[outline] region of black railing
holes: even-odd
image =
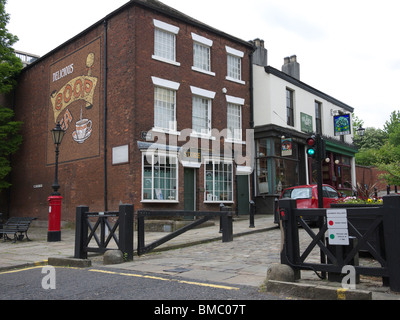
[[[186,232],[216,217],[220,217],[220,230],[222,233],[222,242],[229,242],[233,241],[232,213],[230,208],[221,206],[221,211],[217,212],[170,211],[156,211],[142,210],[137,212],[138,226],[138,245],[137,252],[139,256],[148,253],[156,248]],[[146,246],[145,243],[145,218],[164,217],[192,217],[194,216],[202,218],[191,223],[178,230],[173,232],[162,238]]]
[[[380,267],[354,265],[357,275],[365,275],[383,277],[383,285],[389,285],[392,291],[400,292],[400,247],[400,195],[384,196],[383,206],[377,207],[347,208],[348,232],[354,239],[352,247],[328,245],[326,240],[328,228],[326,209],[297,209],[297,200],[279,200],[279,212],[283,228],[283,249],[281,253],[281,263],[291,266],[294,270],[297,279],[299,279],[301,270],[321,271],[324,277],[326,272],[336,274],[341,274],[344,266],[351,265],[361,250],[366,251],[379,263]],[[301,227],[310,236],[311,241],[303,252],[301,253],[299,233]],[[314,263],[306,262],[312,251],[317,246],[320,250],[320,263]],[[305,222],[309,219],[319,221],[319,226],[316,232]],[[369,221],[367,228],[363,225],[363,231],[357,226],[359,219]]]
[[[134,251],[133,246],[133,205],[121,205],[118,212],[89,212],[89,207],[81,206],[76,209],[76,225],[75,248],[75,253],[74,257],[77,259],[88,259],[88,252],[101,253],[105,253],[109,248],[112,239],[117,246],[123,253],[126,260],[133,260],[133,255]],[[113,226],[108,220],[113,217],[116,220]],[[97,246],[89,246],[93,239]]]

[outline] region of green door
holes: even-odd
[[[250,213],[249,194],[249,176],[245,175],[246,176],[237,176],[237,194],[238,198],[237,200],[238,210],[238,214],[241,215],[247,215]]]
[[[184,210],[187,211],[194,211],[196,210],[195,201],[196,203],[195,191],[196,187],[195,174],[196,173],[195,169],[189,168],[185,168],[184,171]]]

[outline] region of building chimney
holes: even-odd
[[[253,64],[260,66],[268,66],[268,53],[267,49],[264,48],[264,41],[258,38],[253,41],[252,42],[255,47],[255,51],[253,54]]]
[[[282,72],[283,72],[298,80],[300,80],[300,65],[297,61],[297,57],[296,55],[292,55],[292,56],[284,58],[284,64],[282,67]]]

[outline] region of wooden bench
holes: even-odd
[[[6,222],[0,230],[0,234],[3,235],[4,241],[9,240],[13,240],[7,236],[12,233],[14,239],[14,243],[18,240],[20,241],[24,239],[24,235],[28,239],[26,240],[31,241],[28,236],[27,233],[32,221],[36,220],[38,218],[16,217],[12,217]]]

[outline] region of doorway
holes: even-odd
[[[250,176],[246,175],[240,176],[241,175],[237,176],[237,194],[238,200],[237,198],[238,214],[241,215],[248,215],[250,212],[250,206],[249,199],[250,201],[249,192],[250,194],[249,185],[249,177]]]
[[[196,211],[196,169],[190,168],[184,168],[184,210],[187,211]]]

